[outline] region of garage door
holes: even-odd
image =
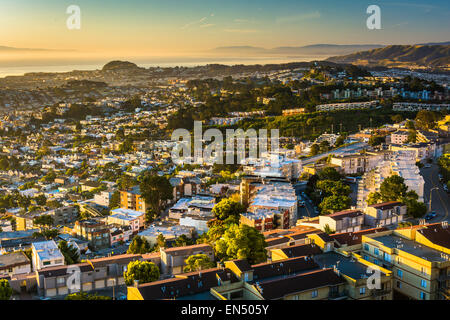
[[[103,280],[99,280],[95,281],[95,287],[96,289],[100,289],[105,287],[105,281]]]
[[[92,289],[92,283],[91,282],[83,284],[83,288],[82,286],[83,291],[91,291]]]
[[[107,286],[110,287],[114,286],[115,284],[115,279],[108,279],[107,282]]]
[[[67,295],[68,293],[68,288],[66,287],[61,287],[59,288],[58,289],[58,295]]]
[[[56,296],[57,293],[56,288],[52,288],[54,289],[47,289],[46,292],[46,296],[50,297],[55,296]]]

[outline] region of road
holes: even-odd
[[[450,200],[449,195],[443,188],[443,184],[440,182],[438,177],[439,171],[438,165],[432,164],[431,168],[425,168],[425,167],[420,170],[425,182],[424,191],[424,203],[427,204],[427,209],[429,205],[430,193],[430,189],[437,187],[438,189],[434,189],[431,196],[432,202],[431,206],[432,210],[436,212],[437,216],[431,220],[427,221],[432,223],[444,221],[450,221],[449,208],[450,210]]]
[[[302,165],[304,165],[312,163],[317,161],[322,158],[326,157],[331,154],[337,155],[346,153],[351,152],[356,152],[361,150],[367,147],[367,143],[363,142],[359,142],[357,143],[343,147],[324,153],[311,157],[303,159],[302,160]]]
[[[315,212],[315,208],[313,204],[309,202],[309,198],[305,198],[301,193],[305,191],[306,187],[306,185],[296,184],[294,186],[297,196],[301,196],[305,202],[305,206],[303,207],[298,207],[298,212],[297,216],[299,220],[300,218],[305,217],[314,217],[319,215],[316,213]]]

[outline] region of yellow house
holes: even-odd
[[[396,230],[392,230],[363,236],[362,243],[362,255],[364,259],[393,272],[394,282],[394,300],[396,296],[419,300],[432,300],[449,299],[450,261],[450,233],[446,223],[439,224],[423,225]]]

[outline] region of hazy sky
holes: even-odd
[[[279,46],[298,46],[319,43],[354,44],[374,43],[385,44],[408,44],[450,40],[450,0],[418,1],[412,0],[376,1],[342,0],[338,1],[320,0],[311,1],[295,0],[127,0],[0,0],[0,45],[27,48],[73,49],[82,52],[126,52],[149,55],[203,51],[220,46],[250,45],[269,48]],[[366,9],[371,3],[381,6],[382,30],[368,30],[366,26]],[[66,7],[74,4],[81,8],[81,30],[68,30],[66,26]]]

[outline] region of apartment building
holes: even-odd
[[[287,210],[282,211],[272,210],[258,209],[252,212],[247,212],[240,215],[240,223],[253,227],[262,232],[274,229],[289,229],[289,211]]]
[[[409,132],[406,130],[399,130],[391,134],[390,138],[391,140],[391,144],[394,144],[401,145],[407,142],[409,137]]]
[[[190,255],[205,254],[211,261],[215,261],[214,254],[214,250],[210,245],[206,244],[199,244],[190,246],[167,248],[160,248],[161,260],[161,274],[168,274],[172,275],[184,273],[185,261]]]
[[[417,300],[432,300],[449,299],[450,263],[450,235],[447,223],[424,225],[382,232],[376,234],[364,235],[362,239],[362,255],[364,259],[389,270],[393,271],[394,291],[394,297],[399,297]]]
[[[375,100],[376,101],[364,102],[345,103],[325,104],[316,106],[316,111],[330,111],[349,110],[370,109],[378,106],[379,101]]]
[[[107,224],[115,224],[123,226],[129,226],[134,234],[136,233],[144,227],[145,221],[145,213],[129,209],[118,208],[111,211],[111,214],[107,218]]]
[[[326,215],[320,215],[319,217],[311,218],[300,219],[297,223],[297,225],[314,227],[323,231],[329,230],[333,231],[333,233],[352,232],[360,231],[364,224],[364,213],[360,210],[344,210],[346,211],[337,212],[332,214]]]
[[[5,276],[11,278],[23,274],[27,274],[31,272],[31,263],[27,256],[22,252],[14,252],[8,254],[0,255],[0,278]]]
[[[31,247],[32,249],[32,260],[33,270],[36,271],[47,268],[51,267],[60,266],[64,265],[65,261],[64,257],[60,251],[55,241],[51,240],[48,241],[32,243]]]
[[[406,216],[407,210],[406,205],[400,202],[392,201],[378,204],[370,205],[365,209],[365,219],[364,223],[369,226],[374,227],[380,227],[394,224],[398,224],[404,220]]]
[[[126,285],[123,276],[129,263],[136,260],[154,262],[159,268],[160,264],[160,258],[159,253],[153,253],[151,254],[126,254],[103,258],[95,259],[69,266],[63,265],[36,271],[38,294],[47,297],[61,297],[71,293],[82,292],[92,292],[90,291]],[[73,271],[76,267],[78,271],[75,274],[79,281],[74,281],[74,275]]]
[[[95,251],[101,249],[110,247],[110,229],[104,222],[92,219],[88,220],[76,221],[72,232],[76,236],[88,241],[91,249]]]
[[[339,171],[345,174],[353,174],[364,173],[373,169],[382,161],[387,159],[387,152],[377,152],[379,153],[371,152],[362,153],[357,154],[339,155],[333,155],[330,160],[330,164],[337,166]]]
[[[78,206],[66,206],[58,208],[49,211],[24,214],[18,214],[14,215],[16,222],[16,230],[19,231],[28,230],[36,228],[34,224],[34,219],[38,217],[47,215],[53,217],[53,226],[68,224],[74,222],[78,216],[79,210]]]
[[[120,191],[120,207],[124,209],[128,209],[146,213],[148,206],[145,201],[141,195],[140,188],[139,186],[136,186],[131,189],[126,191]]]

